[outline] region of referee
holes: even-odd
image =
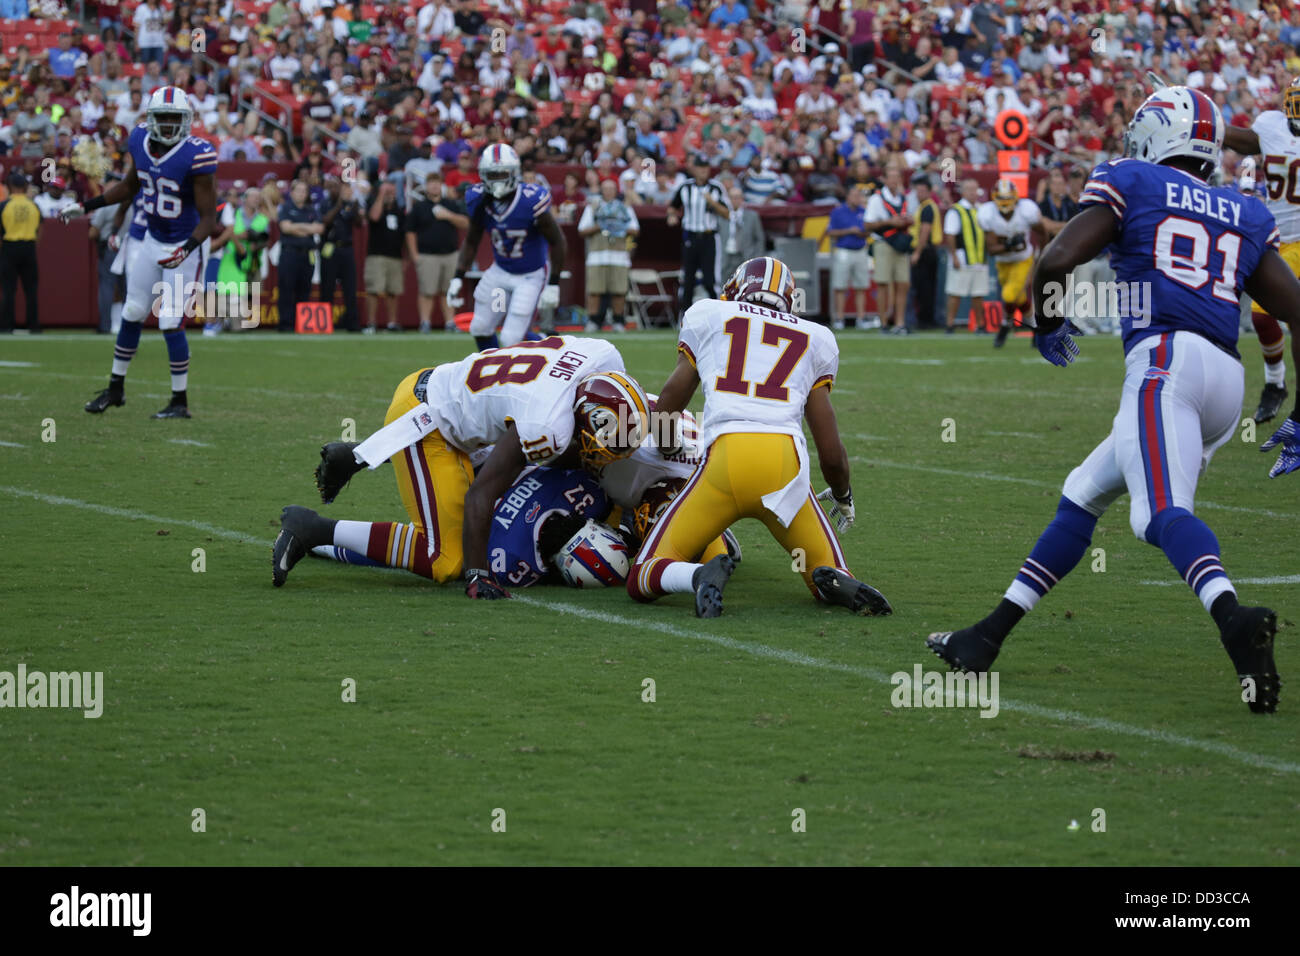
[[[671,228],[681,221],[683,233],[682,269],[679,290],[679,308],[683,315],[693,301],[697,272],[703,274],[702,284],[709,298],[717,298],[720,281],[718,274],[718,216],[729,219],[731,210],[725,189],[719,182],[709,177],[708,159],[698,155],[692,158],[690,169],[692,177],[677,188],[668,204],[667,225]]]
[[[10,195],[0,206],[0,283],[3,289],[3,310],[0,314],[0,333],[12,333],[15,320],[15,296],[20,279],[25,294],[27,331],[31,334],[41,333],[38,314],[38,273],[36,248],[41,218],[40,211],[27,194],[27,179],[22,172],[15,170],[8,180]]]

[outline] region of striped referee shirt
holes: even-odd
[[[682,229],[686,232],[716,232],[718,228],[717,216],[710,210],[705,200],[705,195],[711,195],[714,199],[730,209],[730,204],[724,189],[716,180],[710,179],[702,187],[692,177],[682,184],[674,193],[669,203],[670,207],[682,209]]]

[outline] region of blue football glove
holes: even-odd
[[[1289,417],[1282,425],[1260,448],[1261,452],[1267,452],[1280,444],[1282,448],[1281,453],[1269,472],[1270,478],[1300,470],[1300,422]]]
[[[1072,321],[1066,320],[1060,327],[1050,332],[1039,332],[1036,336],[1035,343],[1042,356],[1052,364],[1063,367],[1068,366],[1079,353],[1079,348],[1073,339],[1073,335],[1082,335],[1082,331]]]

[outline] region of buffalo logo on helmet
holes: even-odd
[[[792,272],[782,261],[773,257],[763,256],[750,259],[740,265],[724,285],[721,296],[724,301],[745,302],[763,306],[787,313],[792,312],[797,292]]]
[[[561,578],[570,586],[581,588],[616,586],[625,583],[630,567],[630,559],[626,543],[620,535],[609,527],[590,519],[567,542],[556,557],[556,565]]]
[[[586,376],[576,388],[574,406],[579,456],[583,467],[596,475],[608,464],[628,457],[634,453],[649,432],[650,423],[649,402],[644,391],[634,379],[621,372],[601,372]]]

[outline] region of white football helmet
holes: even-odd
[[[1180,156],[1198,160],[1206,165],[1205,174],[1207,178],[1221,162],[1225,125],[1220,111],[1210,98],[1199,91],[1180,86],[1170,86],[1158,90],[1146,99],[1136,112],[1125,134],[1125,152],[1128,157],[1158,163]]]
[[[569,539],[556,556],[555,562],[561,577],[569,586],[581,588],[598,588],[625,584],[630,567],[630,560],[626,543],[620,535],[609,527],[589,519],[583,527]]]
[[[485,149],[480,159],[479,168],[479,175],[486,189],[492,197],[499,200],[510,196],[517,188],[521,174],[521,165],[518,155],[508,144],[493,144]]]
[[[193,116],[193,112],[186,93],[178,87],[166,86],[158,89],[151,95],[146,110],[146,125],[150,139],[162,145],[172,146],[184,139],[190,134]]]

